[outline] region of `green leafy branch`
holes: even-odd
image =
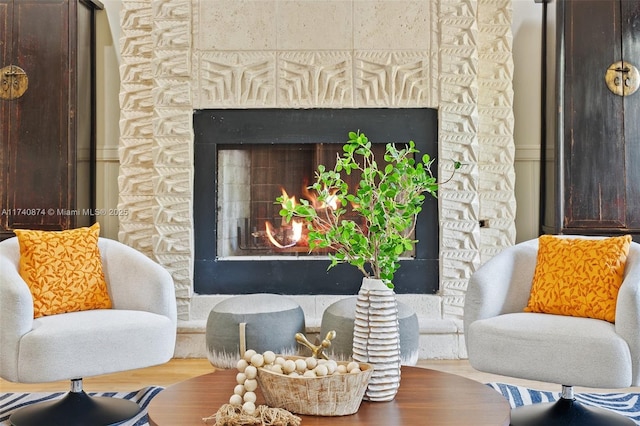
[[[372,150],[372,145],[364,133],[350,132],[348,141],[343,147],[342,156],[338,155],[335,167],[329,170],[323,165],[319,165],[315,174],[315,182],[308,188],[315,191],[321,208],[302,198],[297,204],[293,199],[281,195],[275,200],[283,206],[279,214],[289,223],[294,217],[304,219],[307,224],[310,250],[331,248],[329,269],[340,263],[348,263],[358,268],[365,276],[381,279],[391,288],[394,274],[400,266],[399,260],[403,253],[412,250],[417,241],[413,238],[417,216],[421,210],[427,194],[436,198],[439,185],[431,170],[434,160],[427,154],[423,154],[420,162],[414,159],[420,154],[412,140],[403,146],[390,143],[386,144],[383,164],[379,165]],[[343,173],[348,176],[356,171],[360,173],[360,181],[356,188],[350,188],[343,178]],[[357,222],[346,217],[350,209],[365,220]],[[460,162],[454,162],[454,171],[460,167]]]

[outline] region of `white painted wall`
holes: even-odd
[[[118,155],[119,131],[119,96],[120,80],[119,76],[120,54],[119,44],[120,32],[120,20],[119,16],[122,0],[102,0],[106,10],[98,12],[96,20],[97,31],[97,89],[97,181],[97,210],[117,208],[118,200],[118,186],[117,182],[119,166]],[[101,235],[113,239],[117,239],[118,231],[118,218],[114,216],[97,217],[101,227]]]
[[[532,0],[514,0],[512,28],[513,37],[514,73],[514,117],[515,122],[514,135],[516,150],[515,160],[517,209],[516,218],[516,238],[518,242],[538,237],[538,222],[540,162],[541,118],[541,45],[542,12],[543,5]]]

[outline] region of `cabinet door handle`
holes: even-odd
[[[0,99],[11,100],[21,97],[26,91],[28,87],[28,77],[25,71],[21,68],[15,65],[10,65],[0,69]]]
[[[24,94],[29,86],[29,78],[22,68],[16,65],[8,65],[0,70],[0,99],[6,99],[8,100],[17,99]]]
[[[619,61],[610,65],[605,74],[605,81],[610,91],[619,96],[628,96],[636,92],[640,86],[640,73],[634,65],[624,61]]]
[[[16,66],[10,66],[8,70],[4,72],[4,75],[8,77],[26,75],[26,73],[20,68]]]

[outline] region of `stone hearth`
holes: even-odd
[[[440,289],[437,295],[408,296],[401,300],[417,309],[423,330],[422,358],[456,358],[465,356],[461,328],[462,309],[468,278],[478,265],[515,240],[515,193],[513,126],[511,0],[431,0],[267,0],[239,2],[235,0],[160,0],[151,2],[124,1],[121,17],[122,38],[119,206],[131,213],[121,218],[119,239],[155,259],[169,270],[175,279],[180,326],[176,356],[202,356],[204,352],[204,323],[211,307],[225,296],[193,294],[193,110],[207,108],[437,108],[439,112],[439,159],[457,159],[466,165],[439,194],[440,238]],[[337,296],[294,296],[304,308],[309,326],[318,325],[323,311]],[[439,176],[447,176],[449,163],[440,161]]]

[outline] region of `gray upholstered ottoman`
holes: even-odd
[[[335,330],[337,335],[332,341],[332,346],[325,351],[331,358],[338,360],[350,359],[352,355],[353,334],[356,303],[357,297],[348,297],[332,304],[324,311],[321,326],[321,336],[325,336],[328,331]],[[419,348],[419,325],[417,315],[414,310],[404,303],[398,302],[398,314],[400,334],[401,361],[403,365],[414,365],[418,362]]]
[[[212,365],[221,368],[231,368],[235,367],[240,356],[241,351],[253,349],[260,353],[269,350],[276,353],[289,354],[297,353],[297,343],[294,336],[298,332],[305,333],[305,323],[304,314],[300,306],[294,301],[284,296],[273,294],[250,294],[231,297],[215,305],[209,313],[206,330],[206,341],[208,358]]]

